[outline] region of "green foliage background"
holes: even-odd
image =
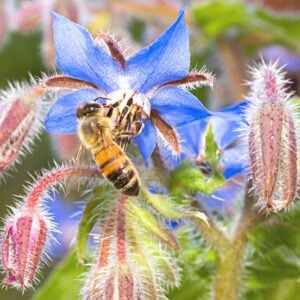
[[[300,207],[299,202],[289,211],[278,216],[272,216],[263,223],[259,224],[248,233],[249,247],[248,246],[243,278],[241,300],[295,300],[300,296]],[[280,15],[276,15],[262,9],[249,9],[244,2],[218,1],[209,1],[204,4],[195,4],[190,10],[194,24],[194,29],[201,34],[194,43],[200,43],[203,50],[201,53],[193,53],[192,61],[194,65],[201,65],[206,58],[209,66],[211,48],[218,47],[218,41],[234,30],[234,41],[239,44],[245,57],[250,60],[257,54],[261,47],[275,43],[283,45],[296,52],[300,53],[300,18]],[[214,250],[201,238],[201,234],[195,234],[195,239],[191,242],[190,238],[190,227],[183,227],[177,231],[183,250],[179,255],[183,270],[182,276],[183,280],[180,288],[169,293],[170,299],[179,300],[209,299],[217,257]],[[28,79],[28,73],[39,76],[46,70],[41,60],[39,47],[42,38],[38,33],[23,35],[13,33],[6,44],[0,50],[0,88],[6,88],[8,81]],[[33,299],[38,300],[78,300],[81,282],[77,277],[86,269],[80,265],[73,251],[49,276],[45,284],[35,295]],[[6,205],[11,204],[14,194],[23,195],[22,184],[30,178],[28,174],[49,166],[52,160],[52,156],[47,136],[43,135],[41,140],[37,141],[33,154],[28,156],[21,165],[0,189],[0,212],[2,217],[6,212]],[[180,166],[174,173],[172,179],[174,183],[180,182],[186,191],[210,194],[225,182],[223,177],[216,171],[209,185],[199,170],[186,163]],[[136,16],[130,20],[128,27],[134,39],[138,42],[143,41],[144,31],[148,24],[140,17]],[[0,290],[0,299],[29,299],[33,297],[33,291],[27,292],[23,295],[13,290]],[[213,141],[213,136],[209,136],[207,142],[207,157],[213,167],[218,164],[217,150]],[[207,90],[194,92],[203,99],[208,99]],[[46,278],[52,268],[45,270],[43,277]],[[179,196],[182,191],[174,189],[172,193]],[[229,220],[220,220],[225,224]]]

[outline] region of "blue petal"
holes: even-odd
[[[198,99],[189,92],[183,89],[177,87],[171,86],[167,86],[159,89],[157,93],[153,97],[150,101],[151,103],[151,109],[155,109],[159,112],[161,117],[172,126],[177,127],[211,115],[211,114],[202,104]]]
[[[242,126],[242,122],[238,122],[237,120],[231,121],[230,119],[215,117],[211,117],[210,120],[215,141],[220,149],[224,149],[226,148],[234,142],[241,134],[239,130]]]
[[[185,152],[191,154],[193,158],[194,157],[198,156],[200,150],[202,146],[203,138],[207,125],[208,121],[206,120],[201,120],[199,121],[195,121],[186,125],[179,127],[177,130],[181,139],[181,142]]]
[[[177,156],[174,155],[170,149],[163,144],[159,142],[158,142],[157,146],[161,158],[164,163],[164,165],[167,169],[171,170],[175,169],[178,164],[183,160],[184,160],[186,156],[183,151]],[[181,141],[181,147],[184,147],[183,143]]]
[[[146,92],[156,85],[160,85],[164,83],[183,78],[187,73],[189,68],[190,60],[189,45],[188,34],[184,18],[184,12],[181,11],[176,22],[149,47],[143,49],[127,61],[126,66],[127,75],[130,79],[132,89],[141,92]]]
[[[67,94],[59,98],[53,105],[49,111],[45,121],[45,126],[46,130],[50,133],[57,134],[68,134],[77,132],[77,126],[76,109],[80,104],[95,100],[99,95],[98,91],[89,87],[88,89],[81,89]]]
[[[236,180],[228,180],[223,187],[217,190],[211,195],[206,195],[198,193],[198,201],[201,201],[201,205],[209,212],[213,212],[216,211],[222,214],[226,214],[227,216],[231,217],[236,208],[237,208],[239,196],[243,193],[245,189],[243,184],[237,183]]]
[[[148,161],[156,145],[157,141],[157,133],[155,127],[153,126],[151,121],[147,120],[145,121],[144,122],[144,127],[142,131],[138,136],[134,138],[134,141],[137,145],[143,158],[146,165],[148,164]]]
[[[221,159],[221,164],[225,165],[224,166],[224,170],[223,174],[226,179],[227,179],[239,173],[245,172],[246,169],[247,171],[247,160],[245,150],[245,148],[241,147],[236,147],[225,150],[224,152]]]
[[[79,25],[72,22],[56,13],[53,13],[54,21],[54,41],[56,52],[56,56],[57,64],[63,72],[71,76],[93,83],[106,92],[109,92],[118,88],[118,78],[121,73],[121,67],[108,53],[96,47],[92,38],[86,29]]]
[[[224,149],[230,145],[233,142],[241,135],[239,129],[245,126],[245,109],[248,107],[249,103],[248,101],[244,101],[237,104],[226,107],[218,112],[213,112],[209,122],[213,125],[212,126],[214,137],[220,149]]]
[[[243,101],[233,105],[223,108],[221,111],[217,112],[213,112],[212,114],[217,117],[229,119],[238,121],[242,121],[246,122],[245,117],[245,111],[249,105],[250,104],[249,101]]]

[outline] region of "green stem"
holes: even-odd
[[[245,252],[247,245],[247,234],[251,228],[264,218],[265,216],[253,208],[253,200],[251,196],[247,196],[245,200],[245,205],[235,232],[233,237],[223,249],[221,253],[218,252],[219,259],[217,267],[217,271],[215,281],[215,300],[237,300],[239,295],[241,275],[243,269]]]
[[[218,252],[216,253],[222,253],[224,248],[230,247],[229,246],[229,241],[224,234],[218,227],[217,225],[210,216],[199,203],[196,202],[192,205],[200,211],[206,214],[207,218],[208,224],[196,218],[193,218],[193,221],[199,229],[204,236],[206,241]]]

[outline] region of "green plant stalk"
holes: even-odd
[[[218,261],[214,285],[214,300],[237,300],[239,295],[241,279],[243,270],[245,253],[247,246],[247,234],[250,229],[266,218],[266,216],[253,208],[253,199],[248,192],[245,200],[244,208],[241,213],[240,219],[234,232],[232,238],[229,239],[223,231],[213,221],[211,217],[208,217],[209,226],[200,220],[194,219],[193,221],[201,232],[205,239],[215,250],[218,256]],[[202,211],[205,211],[198,204],[194,204]]]
[[[216,300],[223,300],[228,299],[233,300],[238,299],[240,284],[241,275],[243,267],[244,256],[246,247],[246,240],[245,235],[241,235],[238,239],[234,239],[227,247],[224,247],[222,255],[219,252],[219,258],[215,280],[215,287],[214,291]]]
[[[239,299],[239,294],[241,283],[242,274],[244,266],[244,259],[247,246],[247,234],[250,229],[266,218],[264,214],[259,212],[253,208],[253,198],[247,191],[246,195],[245,204],[232,239],[230,239],[228,244],[223,248],[222,253],[218,252],[219,261],[218,262],[215,280],[215,286],[214,291],[216,300],[235,300]],[[249,186],[247,190],[249,192]]]

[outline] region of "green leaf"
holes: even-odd
[[[194,6],[192,11],[196,22],[205,37],[210,40],[215,40],[221,37],[226,37],[226,33],[230,30],[236,33],[242,38],[246,45],[252,43],[255,48],[272,43],[280,43],[290,47],[296,50],[300,49],[299,39],[300,31],[300,17],[295,15],[293,17],[286,15],[280,15],[266,9],[256,6],[250,6],[246,3],[242,1],[208,1]]]
[[[130,211],[135,217],[140,225],[142,225],[146,231],[153,235],[162,242],[166,243],[168,245],[178,251],[179,247],[179,246],[176,240],[172,234],[168,232],[150,212],[146,209],[135,204],[131,202],[130,205]]]
[[[176,205],[174,201],[167,196],[165,195],[158,194],[154,194],[149,192],[145,189],[142,189],[141,194],[141,196],[145,202],[149,205],[164,217],[170,220],[174,220],[181,219],[186,217],[185,213],[180,211],[180,210]]]
[[[208,124],[205,135],[205,156],[204,158],[208,161],[210,165],[213,169],[213,171],[217,172],[215,171],[218,169],[220,161],[220,152],[217,145],[215,140],[214,137],[211,124]]]
[[[244,287],[245,295],[245,299],[251,299],[294,300],[293,296],[297,288],[296,282],[300,276],[300,205],[296,204],[289,212],[285,212],[271,217],[264,223],[254,229],[248,234],[248,238],[251,248],[251,254],[248,258]],[[285,294],[281,292],[285,282],[290,286],[290,290],[285,290]]]
[[[214,250],[208,247],[201,242],[201,238],[193,236],[191,240],[191,232],[189,226],[183,226],[176,232],[182,249],[179,254],[178,260],[179,259],[182,269],[181,275],[182,281],[179,287],[171,291],[168,296],[168,299],[175,300],[197,299],[201,300],[210,299],[213,281],[213,277],[217,260],[217,256]]]
[[[225,179],[222,174],[220,168],[220,152],[217,145],[213,135],[212,126],[208,123],[204,137],[203,153],[200,153],[194,165],[192,162],[186,161],[182,162],[174,171],[172,174],[172,179],[171,194],[176,195],[180,194],[180,188],[200,192],[204,194],[210,195],[216,191],[216,190],[224,185]]]
[[[257,257],[248,268],[249,274],[247,277],[247,284],[251,286],[251,288],[257,288],[268,287],[281,281],[287,279],[297,279],[300,275],[300,264],[299,257],[295,256],[293,251],[283,246],[270,251],[264,256]]]
[[[39,289],[33,298],[33,300],[77,300],[81,299],[80,295],[81,283],[80,277],[83,273],[87,271],[87,267],[79,265],[76,256],[75,251],[71,251],[69,255],[59,264],[58,264],[42,287]]]
[[[176,188],[180,187],[183,189],[188,189],[194,191],[200,192],[204,194],[211,195],[216,190],[224,185],[225,181],[224,177],[217,171],[209,178],[205,177],[201,170],[199,170],[192,162],[186,161],[178,166],[172,174],[172,182],[173,180],[171,190],[173,186]]]
[[[299,41],[298,41],[300,34],[300,17],[294,16],[294,17],[275,14],[264,10],[256,10],[256,16],[259,22],[263,23],[264,27],[269,27],[271,34],[280,38],[284,40],[294,41],[294,44],[297,44],[299,50]]]
[[[193,8],[193,14],[197,24],[201,29],[204,35],[208,38],[215,38],[219,36],[225,32],[229,29],[235,27],[242,27],[247,23],[248,17],[247,11],[245,7],[244,3],[236,1],[209,1],[202,4],[198,5]]]
[[[85,261],[86,255],[86,248],[90,233],[98,219],[100,214],[107,210],[103,208],[105,203],[110,203],[116,195],[109,184],[104,184],[95,188],[93,192],[95,196],[89,201],[88,201],[84,209],[82,217],[80,221],[77,237],[76,250],[78,258],[81,263]]]

